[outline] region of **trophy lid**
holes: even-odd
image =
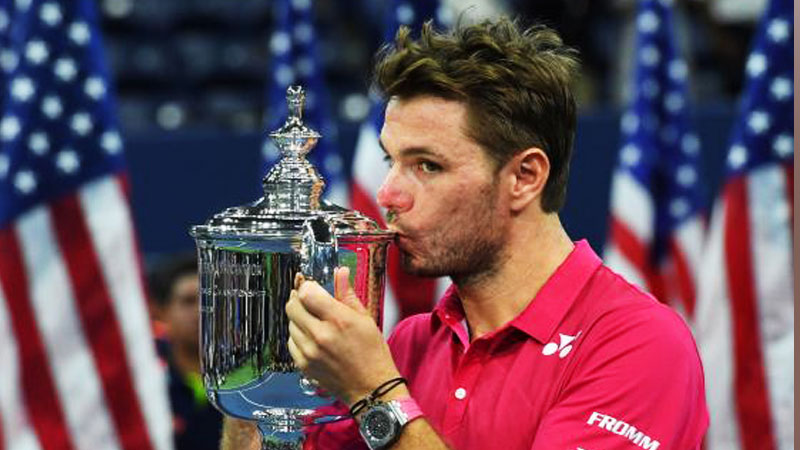
[[[305,92],[301,86],[290,86],[287,90],[288,117],[282,127],[268,134],[283,155],[263,179],[264,196],[249,205],[230,207],[216,214],[204,224],[192,227],[190,233],[197,238],[234,238],[258,239],[294,236],[301,231],[304,221],[322,216],[331,224],[337,236],[352,235],[379,240],[392,238],[394,233],[381,229],[377,222],[359,213],[328,202],[320,201],[326,183],[306,157],[322,136],[316,131],[303,123],[302,115],[305,102]]]

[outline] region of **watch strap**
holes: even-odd
[[[414,399],[409,397],[399,399],[388,402],[393,406],[394,410],[400,413],[401,426],[405,425],[409,422],[422,416],[423,414],[422,410]]]

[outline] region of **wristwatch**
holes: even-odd
[[[359,427],[360,433],[370,450],[385,450],[398,439],[404,426],[411,421],[423,415],[417,404],[411,397],[402,399],[385,402],[376,402],[367,408],[362,417]]]

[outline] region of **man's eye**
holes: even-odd
[[[428,161],[422,161],[418,163],[419,169],[424,173],[436,173],[441,171],[442,167],[435,163]]]
[[[392,166],[394,162],[392,158],[387,154],[386,153],[383,157],[383,161],[389,166],[387,167],[392,167]]]

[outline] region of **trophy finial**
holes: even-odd
[[[295,158],[302,158],[310,151],[322,135],[304,124],[302,118],[302,114],[305,103],[305,90],[300,86],[288,86],[286,96],[289,115],[283,126],[279,129],[272,132],[269,135],[274,141],[276,145],[283,155]]]
[[[295,118],[302,123],[302,115],[305,104],[305,92],[302,87],[298,85],[298,86],[288,86],[286,96],[289,113],[289,119],[290,121]]]

